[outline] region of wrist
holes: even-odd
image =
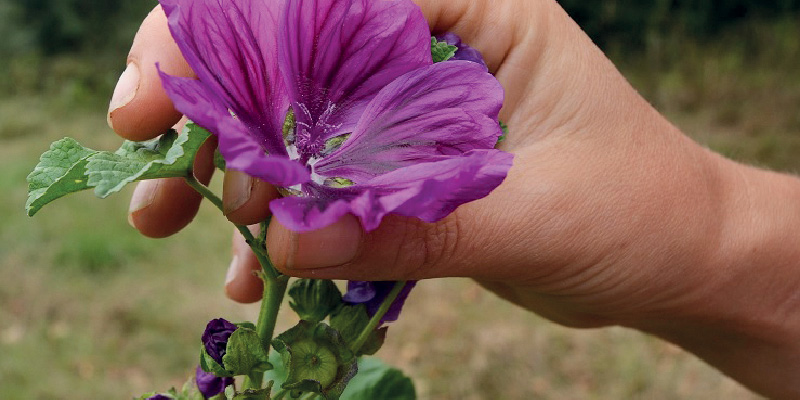
[[[670,315],[638,322],[636,327],[678,344],[752,389],[773,398],[797,398],[800,394],[800,382],[795,378],[800,372],[800,179],[741,165],[719,158],[718,162],[722,184],[720,233],[707,262],[700,266],[703,280],[697,282],[699,295],[692,302],[670,311]]]

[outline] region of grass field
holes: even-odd
[[[230,228],[211,206],[205,205],[195,223],[173,238],[157,241],[140,237],[125,221],[129,191],[102,201],[85,192],[60,201],[31,219],[24,215],[25,177],[51,141],[70,135],[95,148],[114,149],[119,143],[106,127],[103,107],[74,107],[65,96],[0,97],[0,206],[0,400],[129,398],[145,391],[180,385],[196,363],[199,336],[206,321],[222,315],[234,320],[255,318],[256,307],[233,304],[224,298],[221,288],[227,264]],[[579,331],[559,327],[495,298],[468,280],[449,279],[422,282],[410,298],[403,318],[392,327],[381,357],[415,377],[421,399],[751,399],[758,398],[676,347],[632,331],[617,328]],[[654,47],[641,57],[612,52],[635,86],[689,135],[730,157],[785,171],[800,171],[800,28],[789,22],[769,29],[756,29],[711,45],[665,43]],[[735,41],[743,38],[766,45],[754,49]],[[288,318],[280,322],[285,329],[295,322]]]

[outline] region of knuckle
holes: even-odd
[[[416,219],[410,222],[399,250],[398,257],[405,257],[406,266],[405,270],[406,274],[405,279],[415,279],[448,276],[452,275],[449,266],[457,252],[459,241],[459,219],[455,212],[443,220],[436,223],[426,223]]]

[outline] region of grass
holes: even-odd
[[[221,288],[228,261],[229,228],[211,207],[205,204],[194,224],[172,239],[157,241],[141,238],[124,220],[130,191],[102,201],[85,192],[62,200],[31,219],[24,216],[25,177],[50,141],[71,135],[96,148],[114,149],[119,143],[106,127],[102,107],[77,108],[62,97],[31,96],[0,99],[0,188],[5,194],[0,200],[0,398],[7,400],[121,398],[181,384],[196,362],[199,334],[209,318],[253,319],[258,308],[233,304],[224,298]],[[413,375],[422,399],[751,399],[758,398],[680,349],[636,332],[619,328],[579,331],[559,327],[506,303],[467,280],[449,279],[422,282],[409,300],[404,317],[393,326],[381,357]],[[703,45],[678,40],[653,44],[643,55],[611,54],[631,82],[676,124],[703,144],[734,158],[785,171],[800,171],[800,38],[797,25],[788,23],[769,27],[747,26],[716,43]],[[295,322],[288,318],[279,321],[279,330]]]

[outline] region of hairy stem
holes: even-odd
[[[272,264],[262,242],[258,241],[247,226],[234,224],[239,232],[240,232],[257,257],[264,270],[265,276],[269,279],[277,278],[277,273]],[[198,181],[192,173],[184,178],[188,185],[190,186],[213,204],[224,214],[224,210],[222,200],[207,187]],[[262,224],[262,230],[268,223]],[[265,235],[265,229],[261,235]]]
[[[269,353],[279,310],[285,294],[289,278],[278,273],[271,261],[265,247],[265,237],[269,219],[261,223],[261,232],[258,239],[252,233],[247,226],[235,225],[256,256],[262,268],[260,275],[264,282],[264,291],[256,329],[266,353]],[[220,211],[224,213],[222,200],[209,189],[195,178],[193,174],[189,174],[185,179],[187,184],[215,205]],[[245,377],[244,389],[261,389],[263,382],[263,372],[258,372]]]

